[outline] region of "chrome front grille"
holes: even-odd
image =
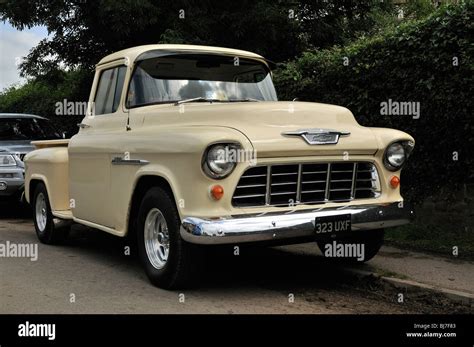
[[[246,170],[240,179],[233,196],[232,201],[233,206],[240,207],[263,206],[263,205],[278,206],[302,204],[316,204],[328,202],[345,202],[358,199],[376,198],[380,193],[380,185],[376,168],[371,162],[338,162],[333,163],[282,164],[252,167]]]

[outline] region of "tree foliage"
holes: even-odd
[[[264,0],[219,1],[215,0],[94,0],[5,0],[0,3],[0,18],[8,21],[18,29],[40,25],[46,26],[50,35],[31,50],[21,67],[23,75],[37,76],[61,66],[90,69],[106,54],[136,45],[155,43],[180,43],[213,45],[251,50],[275,61],[283,61],[297,56],[309,48],[325,48],[337,44],[342,44],[364,33],[370,32],[376,24],[374,13],[391,13],[393,8],[388,1],[364,0],[335,0],[331,1],[315,0],[286,1]]]

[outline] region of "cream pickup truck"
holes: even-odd
[[[146,45],[117,52],[105,57],[97,64],[87,114],[79,125],[79,133],[68,140],[32,142],[38,148],[26,156],[26,198],[33,208],[35,229],[40,241],[49,244],[59,241],[67,229],[67,221],[82,224],[120,237],[131,236],[136,240],[140,258],[151,283],[163,288],[178,288],[195,282],[202,254],[209,245],[259,243],[268,245],[313,242],[319,246],[327,258],[367,261],[377,253],[382,244],[385,228],[409,223],[413,212],[400,195],[400,171],[414,147],[414,138],[398,130],[362,127],[347,108],[326,104],[278,100],[272,81],[272,63],[259,55],[241,50],[192,45]]]

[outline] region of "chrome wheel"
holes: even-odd
[[[37,196],[35,204],[35,217],[37,225],[38,228],[40,232],[44,232],[46,228],[47,220],[47,206],[45,197],[43,193],[39,193]]]
[[[161,269],[165,266],[168,259],[170,243],[169,236],[169,232],[165,218],[160,210],[155,207],[148,212],[144,226],[144,240],[146,252],[149,260],[153,267],[157,269]]]

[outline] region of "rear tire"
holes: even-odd
[[[357,263],[366,262],[372,259],[378,252],[383,244],[384,236],[384,229],[378,229],[374,230],[370,230],[356,231],[353,236],[339,240],[335,239],[329,241],[327,240],[317,242],[318,246],[325,257],[328,259],[334,260],[335,262],[350,263]],[[327,244],[332,244],[333,241],[335,241],[339,244],[364,244],[364,259],[360,261],[354,257],[341,258],[333,257],[328,257],[325,253]]]
[[[196,246],[186,242],[180,237],[180,218],[174,200],[167,191],[159,187],[151,187],[144,196],[139,209],[137,225],[137,236],[139,256],[148,278],[155,286],[166,289],[176,289],[190,286],[194,283],[202,264],[202,257],[201,250]]]
[[[54,218],[52,214],[48,193],[44,183],[39,183],[36,187],[32,203],[34,225],[38,239],[43,243],[48,244],[56,244],[64,240],[67,234],[67,228],[57,228],[54,223]]]

